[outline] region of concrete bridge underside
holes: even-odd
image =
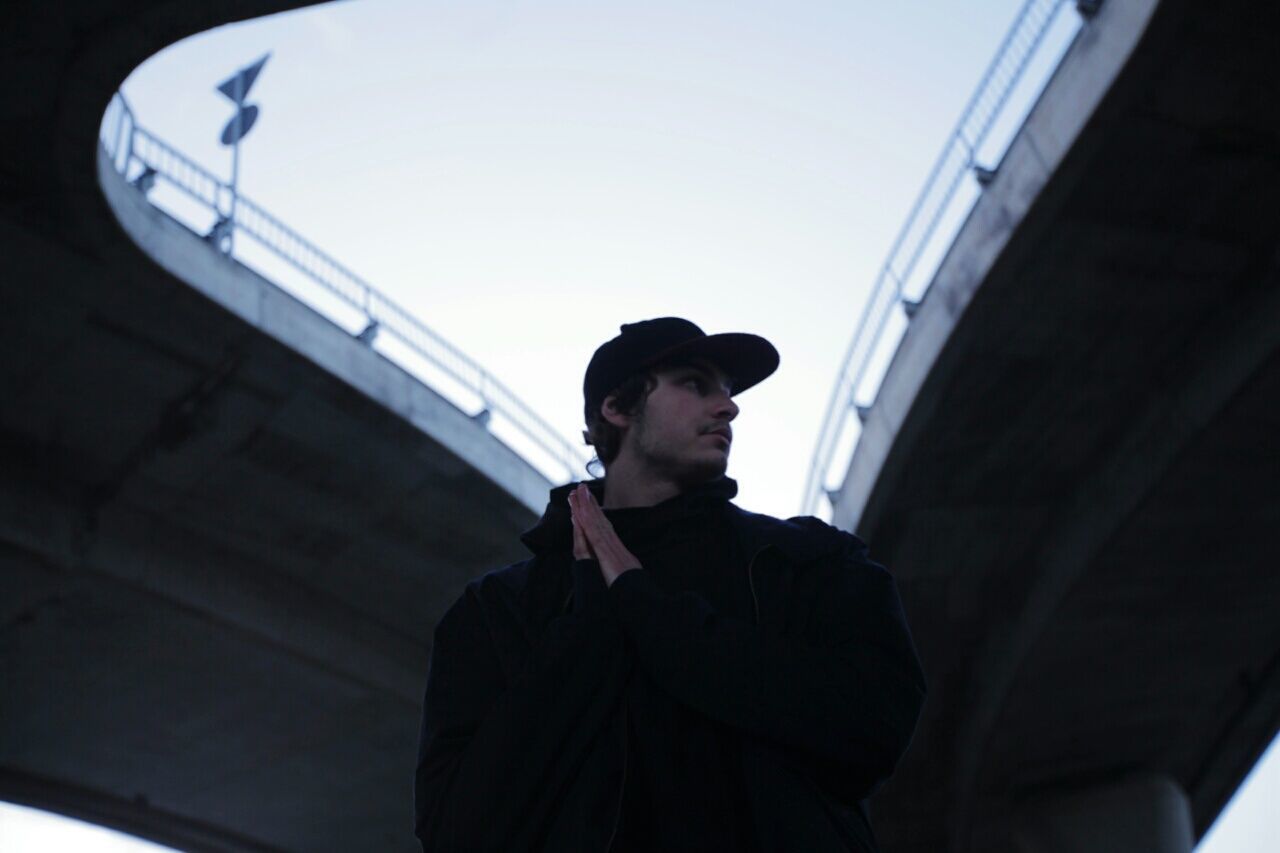
[[[98,125],[115,87],[148,56],[192,32],[299,4],[258,2],[24,3],[8,14],[2,56],[10,93],[0,106],[6,125],[0,224],[5,270],[0,300],[0,798],[51,808],[192,850],[413,850],[412,783],[422,686],[433,627],[467,580],[524,555],[516,535],[532,523],[546,496],[547,481],[467,415],[328,321],[198,239],[96,160]]]
[[[914,746],[872,809],[886,852],[1185,849],[1207,830],[1280,724],[1280,546],[1280,113],[1280,20],[1265,3],[1108,0],[1069,53],[955,242],[890,367],[836,504],[836,523],[859,531],[897,576],[929,680],[930,694]],[[1179,840],[1155,842],[1160,826],[1180,824]],[[1117,814],[1142,824],[1125,837]]]

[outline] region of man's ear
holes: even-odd
[[[632,417],[624,414],[619,411],[616,404],[617,400],[616,395],[609,395],[601,402],[601,416],[608,422],[617,428],[624,429],[630,427],[632,421]]]

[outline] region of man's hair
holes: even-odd
[[[609,466],[620,452],[623,435],[623,430],[609,422],[598,409],[583,408],[586,427],[582,434],[585,444],[594,447],[595,455],[587,464],[588,474],[593,465]],[[658,381],[655,370],[651,369],[628,379],[605,397],[614,396],[616,408],[627,416],[641,415],[650,393],[657,387]]]

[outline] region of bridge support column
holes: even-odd
[[[1011,824],[1008,849],[1020,853],[1106,853],[1142,850],[1151,853],[1190,853],[1195,843],[1189,804],[1185,793],[1177,783],[1164,775],[1144,774],[1109,784],[1048,797],[1018,815]]]

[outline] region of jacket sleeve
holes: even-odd
[[[842,532],[843,548],[810,569],[794,591],[797,601],[813,602],[798,616],[804,626],[788,637],[715,612],[703,597],[691,592],[665,593],[642,569],[623,572],[609,588],[625,630],[632,637],[639,664],[673,696],[708,715],[752,735],[765,738],[795,753],[796,763],[831,778],[852,773],[863,796],[890,775],[908,745],[925,697],[924,679],[893,580],[885,569],[867,558],[865,545],[856,537]]]
[[[553,619],[539,642],[531,649],[527,665],[509,686],[505,683],[473,582],[445,614],[435,630],[427,674],[418,762],[415,779],[416,832],[426,852],[532,850],[553,815],[553,810],[577,772],[593,740],[613,714],[626,680],[629,653],[596,561],[578,561],[573,564],[574,609]]]

